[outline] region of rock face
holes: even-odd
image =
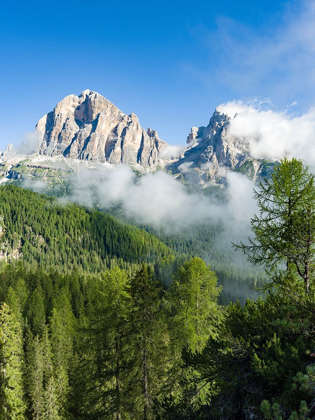
[[[207,127],[193,127],[187,139],[188,147],[184,155],[177,163],[178,166],[185,162],[193,162],[194,165],[201,167],[206,164],[213,163],[214,167],[223,166],[234,169],[244,163],[244,159],[250,155],[247,146],[235,139],[228,136],[228,127],[231,119],[226,115],[219,112],[215,111]]]
[[[53,111],[41,118],[36,125],[36,130],[40,138],[39,154],[50,156],[62,155],[66,157],[116,164],[123,163],[130,165],[138,164],[144,167],[150,167],[159,162],[159,154],[168,145],[161,140],[155,130],[145,130],[141,128],[138,118],[135,114],[126,115],[108,100],[96,92],[85,90],[79,96],[69,95],[57,104]]]
[[[0,152],[0,163],[1,161],[5,161],[7,160],[13,156],[14,156],[16,152],[13,145],[10,143],[3,152]]]
[[[210,120],[208,126],[204,127],[193,127],[187,138],[187,146],[176,162],[170,165],[170,169],[175,173],[191,174],[193,171],[197,172],[202,184],[211,181],[216,182],[222,180],[224,183],[224,177],[228,171],[236,171],[247,175],[255,181],[261,176],[265,176],[273,164],[264,161],[252,158],[248,145],[229,134],[230,117],[216,110]]]

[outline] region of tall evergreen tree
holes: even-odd
[[[32,415],[34,419],[41,419],[43,414],[44,408],[44,371],[45,369],[43,353],[43,348],[42,343],[38,335],[33,337],[31,331],[28,331],[27,337],[26,350],[27,348],[26,357],[26,389],[28,394],[30,398],[30,403]]]
[[[219,322],[222,316],[218,302],[218,297],[222,288],[217,287],[217,279],[215,274],[205,263],[201,258],[194,258],[185,263],[179,268],[174,277],[168,297],[170,303],[173,329],[177,346],[184,347],[193,353],[202,351],[210,336],[215,338]]]
[[[130,347],[129,343],[131,299],[129,291],[130,287],[130,281],[126,271],[116,267],[102,274],[98,299],[94,303],[93,312],[88,328],[86,344],[89,348],[90,358],[85,361],[88,372],[88,398],[94,404],[87,404],[86,410],[96,416],[111,416],[116,419],[125,418],[128,411],[128,397],[129,393],[128,382],[130,367]]]
[[[309,293],[311,284],[315,254],[315,182],[314,175],[309,173],[308,168],[303,166],[301,161],[294,159],[290,160],[284,159],[275,169],[273,176],[270,180],[266,179],[255,193],[255,197],[260,214],[254,216],[251,221],[254,238],[249,238],[249,244],[243,244],[237,245],[254,265],[263,265],[274,274],[274,282],[284,289],[290,292],[290,288],[283,280],[299,279],[303,281],[305,293]],[[285,270],[281,267],[285,266]]]
[[[205,399],[210,391],[210,386],[202,381],[199,372],[191,366],[189,359],[193,355],[199,355],[206,345],[209,339],[213,339],[217,337],[223,313],[218,303],[218,297],[222,288],[217,287],[217,279],[215,273],[199,258],[193,258],[182,265],[177,271],[174,276],[173,282],[168,293],[168,306],[169,322],[172,340],[171,345],[174,364],[172,372],[174,383],[171,401],[183,406],[182,414],[188,417],[192,409],[198,407],[199,401]]]
[[[133,349],[132,355],[133,359],[133,367],[134,387],[133,391],[134,399],[134,416],[145,420],[154,418],[153,405],[154,400],[159,399],[160,395],[165,384],[168,356],[168,347],[169,339],[163,311],[161,309],[161,291],[157,284],[153,279],[153,274],[147,266],[143,265],[141,269],[136,273],[131,282],[132,310],[131,317],[132,333],[131,337]]]
[[[21,326],[13,312],[7,304],[3,303],[0,310],[0,418],[6,420],[12,419],[21,420],[25,418],[25,405],[23,391],[22,375],[23,371],[23,342]]]
[[[57,383],[56,379],[52,375],[48,380],[44,394],[44,399],[45,403],[43,412],[42,419],[47,420],[61,420],[65,418],[60,415],[60,409],[61,411]]]

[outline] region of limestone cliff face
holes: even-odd
[[[229,128],[232,118],[216,109],[207,127],[193,127],[187,138],[187,146],[177,160],[169,165],[169,169],[176,175],[181,173],[188,181],[192,178],[192,174],[199,179],[200,183],[205,185],[209,183],[224,183],[226,174],[230,171],[240,172],[248,176],[255,181],[259,181],[265,176],[269,176],[272,170],[274,163],[253,158],[250,152],[249,145],[240,139],[230,135]]]
[[[139,164],[144,167],[149,167],[158,163],[160,152],[168,145],[160,139],[156,131],[148,129],[147,131],[141,128],[138,118],[135,114],[126,115],[108,100],[96,92],[85,90],[79,96],[69,95],[57,104],[53,111],[41,118],[37,123],[36,130],[40,138],[39,154],[50,156],[62,155],[66,157],[116,164],[123,163],[130,165]]]
[[[199,167],[201,167],[206,164],[211,163],[215,166],[219,165],[234,169],[242,164],[247,157],[249,157],[249,150],[247,146],[239,141],[235,138],[231,138],[228,134],[228,128],[230,121],[228,116],[215,111],[207,127],[192,128],[192,130],[187,139],[188,148],[186,149],[185,153],[177,163],[179,165],[188,161]]]

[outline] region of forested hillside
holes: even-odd
[[[62,205],[65,196],[58,200],[11,185],[0,187],[0,261],[14,261],[20,259],[29,267],[41,266],[47,269],[56,268],[62,272],[69,272],[75,269],[81,271],[93,273],[118,265],[131,271],[139,267],[140,262],[164,265],[173,261],[176,255],[181,261],[196,256],[201,257],[215,269],[220,282],[224,287],[220,302],[227,303],[231,300],[240,299],[243,303],[247,297],[254,298],[258,297],[255,287],[263,284],[265,279],[261,270],[250,267],[240,255],[236,256],[229,242],[223,246],[218,242],[222,229],[219,225],[207,226],[199,226],[173,233],[154,229],[127,218],[119,208],[112,209],[106,213],[95,210],[89,210],[70,203]],[[170,280],[172,267],[164,271],[165,282]]]
[[[0,260],[13,261],[20,258],[28,266],[38,265],[46,269],[53,268],[64,272],[68,272],[74,269],[87,272],[99,272],[117,264],[124,268],[130,265],[138,265],[143,262],[152,263],[168,259],[174,255],[170,249],[152,235],[142,230],[118,221],[112,217],[98,211],[90,211],[73,204],[61,204],[55,199],[13,186],[2,186],[0,190]]]
[[[263,286],[266,282],[266,276],[262,268],[252,266],[240,253],[236,253],[232,245],[232,240],[226,232],[223,225],[216,221],[212,224],[204,225],[197,225],[173,230],[168,227],[155,228],[151,226],[140,223],[136,219],[127,217],[122,208],[116,207],[108,209],[102,209],[107,214],[112,215],[116,218],[130,224],[132,224],[152,234],[174,251],[176,254],[181,255],[186,259],[198,256],[211,265],[218,277],[219,284],[223,286],[223,291],[220,298],[222,303],[228,304],[230,300],[234,301],[239,300],[243,303],[249,298],[256,299],[258,295],[256,288]],[[226,199],[223,192],[220,200]]]

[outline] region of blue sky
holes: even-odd
[[[51,110],[57,102],[67,95],[89,89],[97,91],[115,104],[125,113],[136,112],[142,126],[158,130],[160,137],[172,144],[184,144],[191,126],[206,125],[216,106],[222,103],[234,100],[251,101],[270,100],[273,108],[281,110],[287,109],[294,113],[302,113],[315,104],[315,2],[270,0],[172,1],[149,2],[145,1],[55,1],[51,2],[28,1],[2,2],[0,20],[0,151],[8,142],[19,143],[25,134],[31,132],[40,117]]]

